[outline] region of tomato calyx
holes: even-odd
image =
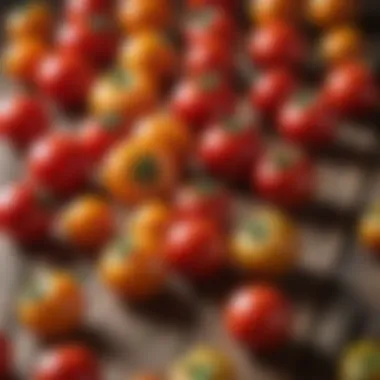
[[[291,168],[292,167],[301,159],[301,154],[298,150],[285,147],[277,150],[273,152],[272,157],[272,161],[274,165],[275,168],[281,171],[284,171]]]
[[[255,219],[250,219],[246,224],[244,228],[247,233],[256,240],[260,241],[264,241],[268,239],[270,232],[270,230],[267,224],[263,220]]]
[[[204,178],[200,180],[199,180],[196,185],[195,187],[197,191],[199,194],[204,195],[210,195],[215,194],[216,191],[220,189],[220,186],[215,181],[210,178]]]
[[[134,178],[140,183],[145,185],[149,185],[155,183],[159,175],[159,168],[155,157],[147,155],[139,158],[135,165],[134,172]]]
[[[109,19],[106,17],[102,15],[94,14],[89,17],[88,22],[91,29],[92,30],[96,32],[99,32],[111,29],[112,25]]]
[[[215,17],[216,13],[214,8],[210,7],[203,9],[200,11],[196,12],[191,16],[190,23],[200,28],[205,29],[211,24]]]
[[[134,245],[130,237],[124,237],[117,240],[113,243],[113,250],[115,258],[121,259],[119,258],[123,259],[132,255],[134,251]]]
[[[292,104],[294,104],[298,106],[296,107],[302,108],[307,107],[311,105],[316,101],[317,97],[316,93],[312,91],[308,90],[297,92],[291,99]]]
[[[112,71],[110,75],[110,79],[111,79],[113,84],[121,88],[130,88],[134,81],[133,75],[131,75],[128,71],[121,69],[116,69]]]
[[[101,125],[106,131],[110,132],[114,132],[118,131],[123,121],[123,116],[119,113],[110,113],[103,115],[100,119]]]
[[[211,92],[215,90],[220,84],[221,83],[221,79],[219,74],[215,72],[216,73],[209,73],[202,75],[198,78],[198,82],[202,90],[206,92]]]
[[[192,380],[209,380],[213,378],[214,370],[215,369],[207,365],[192,365],[190,366],[189,367],[189,373]]]

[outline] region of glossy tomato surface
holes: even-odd
[[[88,19],[88,17],[109,15],[111,13],[112,5],[112,0],[67,0],[65,8],[66,18],[72,22],[81,21]]]
[[[13,358],[12,348],[7,336],[2,332],[0,332],[0,376],[4,378],[5,378],[6,375],[9,375],[11,370]]]

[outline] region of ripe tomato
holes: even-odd
[[[213,73],[208,73],[198,77],[187,78],[178,84],[172,97],[171,106],[174,113],[177,117],[185,122],[196,132],[201,130],[207,122],[211,121],[215,118],[233,111],[236,101],[236,96],[228,82],[220,75]]]
[[[154,144],[143,141],[132,140],[117,147],[111,151],[103,167],[101,176],[103,185],[110,195],[117,200],[127,203],[139,203],[149,199],[168,195],[172,190],[177,180],[177,166],[170,154]]]
[[[69,204],[64,206],[58,215],[57,222],[57,233],[60,239],[71,245],[88,250],[98,249],[105,245],[111,238],[115,230],[115,216],[110,204],[101,198],[93,195],[86,195],[76,199]]]
[[[293,321],[293,312],[291,303],[283,293],[276,289],[269,286],[248,286],[241,288],[234,292],[227,304],[225,311],[225,324],[227,329],[236,340],[245,344],[257,351],[265,352],[274,350],[285,344],[290,337]]]
[[[16,147],[22,149],[27,147],[34,141],[45,133],[50,127],[51,119],[46,105],[39,99],[35,96],[24,94],[23,94],[10,97],[0,103],[0,134],[1,138],[6,139]]]
[[[236,372],[229,358],[223,353],[211,347],[201,346],[193,349],[183,357],[178,360],[174,365],[169,374],[168,380],[174,380],[181,379],[185,380],[198,379],[219,380],[231,380],[236,379]]]
[[[166,0],[129,0],[119,2],[118,15],[121,25],[125,32],[133,34],[149,30],[162,30],[169,27],[172,21],[173,16],[170,1]]]
[[[275,22],[260,26],[255,30],[251,34],[248,45],[248,52],[253,63],[263,68],[274,67],[291,67],[299,65],[303,63],[306,57],[306,44],[301,33],[290,24],[282,22]]]
[[[19,81],[29,84],[33,84],[34,83],[36,71],[40,63],[44,58],[47,51],[47,48],[44,42],[36,39],[24,39],[22,40],[17,40],[13,41],[5,47],[2,56],[2,62],[4,73],[13,79]]]
[[[159,293],[166,286],[167,273],[162,261],[157,253],[147,252],[139,249],[134,243],[132,235],[116,241],[108,248],[100,262],[99,270],[101,279],[112,291],[121,296],[135,301],[149,298]],[[160,248],[156,247],[157,251]]]
[[[208,179],[206,180],[199,180],[191,184],[183,186],[176,192],[173,202],[173,208],[174,214],[177,219],[197,219],[205,219],[210,220],[224,228],[230,224],[232,217],[232,200],[231,195],[227,189],[216,183]]]
[[[90,161],[95,164],[99,163],[112,147],[114,145],[119,141],[127,137],[130,129],[130,124],[121,114],[108,114],[101,117],[92,117],[85,120],[79,131],[79,141],[81,146],[87,157],[89,157]]]
[[[233,0],[187,0],[187,5],[191,8],[197,9],[201,8],[210,7],[210,6],[220,8],[227,12],[227,13],[235,10],[237,6],[238,2],[239,1]]]
[[[335,68],[327,76],[322,91],[322,96],[327,105],[342,116],[360,115],[371,109],[376,105],[378,93],[375,83],[375,79],[373,74],[365,64],[358,62],[347,62]]]
[[[251,19],[255,22],[261,24],[266,24],[270,23],[274,21],[286,21],[291,23],[297,20],[301,13],[301,4],[303,0],[250,0],[250,11]]]
[[[282,69],[272,69],[259,76],[257,80],[252,83],[250,91],[250,100],[253,107],[262,115],[266,117],[271,117],[275,116],[280,108],[296,89],[298,85],[297,81],[294,76],[290,71]]]
[[[150,31],[145,31],[126,39],[124,44],[121,46],[119,59],[120,65],[126,69],[134,71],[141,71],[152,78],[157,83],[172,77],[176,70],[177,62],[177,57],[174,48],[168,39],[158,32]]]
[[[3,188],[0,198],[0,229],[11,236],[15,240],[23,244],[32,244],[43,241],[48,237],[51,224],[51,213],[40,197],[36,188],[29,183],[21,182]]]
[[[55,54],[47,57],[42,61],[37,69],[36,80],[39,87],[45,95],[64,107],[74,107],[83,105],[86,99],[94,79],[94,72],[84,59],[77,56],[65,54]]]
[[[98,359],[90,349],[84,346],[78,345],[66,345],[51,350],[44,354],[40,360],[38,361],[32,377],[33,380],[78,380],[82,379],[101,380],[102,377]]]
[[[89,162],[79,142],[74,135],[58,131],[38,140],[32,147],[27,160],[28,174],[33,182],[44,191],[60,197],[71,195],[84,187],[88,179]]]
[[[5,20],[5,28],[8,39],[15,40],[23,40],[31,38],[41,40],[47,40],[50,36],[53,25],[53,19],[52,14],[47,4],[35,1],[31,1],[16,8],[8,14]]]
[[[65,13],[67,19],[73,22],[85,20],[91,17],[96,16],[107,16],[111,14],[112,5],[113,1],[109,0],[66,0]]]
[[[261,197],[275,203],[285,207],[295,207],[307,203],[312,199],[316,184],[316,172],[314,167],[310,160],[299,150],[291,146],[284,146],[274,147],[266,152],[259,160],[256,167],[253,171],[252,181],[252,185]]]
[[[154,374],[149,373],[146,373],[142,374],[134,375],[131,380],[161,380],[161,377],[158,376]]]
[[[6,376],[10,374],[10,372],[12,364],[13,355],[11,345],[6,335],[2,332],[0,332],[0,376],[4,378],[6,378]]]
[[[184,275],[194,279],[205,279],[214,275],[222,269],[226,263],[227,257],[227,250],[226,243],[219,227],[209,220],[192,218],[190,219],[184,219],[173,222],[169,227],[163,242],[163,253],[165,261],[169,267]]]
[[[255,124],[252,120],[234,115],[212,124],[203,131],[200,137],[197,153],[201,165],[214,175],[234,181],[244,181],[248,180],[253,167],[261,151],[261,140]]]
[[[18,316],[21,323],[28,329],[34,333],[45,338],[61,336],[68,334],[79,327],[83,320],[84,312],[84,298],[78,282],[72,275],[66,272],[55,270],[44,271],[39,274],[28,286],[18,301]]]
[[[358,237],[361,242],[364,246],[372,251],[376,254],[380,253],[380,222],[379,224],[380,216],[380,206],[378,202],[374,202],[363,214],[359,221],[358,228]]]
[[[283,214],[273,209],[263,209],[253,212],[246,218],[239,223],[232,235],[231,244],[231,250],[233,261],[240,269],[251,272],[267,275],[277,275],[286,273],[294,268],[300,255],[300,241],[295,225]]]
[[[315,93],[305,92],[301,92],[289,99],[281,109],[278,116],[277,127],[280,134],[286,139],[294,143],[311,147],[322,146],[331,142],[335,139],[338,125],[337,124],[338,121],[334,114],[320,99]]]
[[[206,8],[202,8],[193,13],[188,24],[186,26],[185,33],[188,44],[192,45],[200,43],[201,44],[205,43],[206,41],[215,40],[224,45],[224,46],[228,51],[228,47],[232,47],[234,41],[237,33],[237,27],[232,17],[230,17],[228,13],[219,8],[211,7]]]
[[[57,43],[58,47],[65,54],[71,55],[71,54],[82,57],[97,65],[101,65],[108,64],[115,57],[118,45],[118,33],[113,22],[110,18],[99,16],[94,16],[82,21],[74,22],[67,22],[62,25],[58,31]]]

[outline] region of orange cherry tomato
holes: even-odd
[[[359,239],[364,246],[369,249],[376,254],[380,254],[380,203],[376,202],[371,204],[359,221],[358,230],[358,235]]]
[[[298,19],[301,13],[301,4],[303,0],[250,0],[250,11],[251,19],[256,22],[261,24],[281,20],[285,20],[290,22],[294,21]]]
[[[161,380],[161,377],[158,376],[153,374],[147,373],[146,374],[142,374],[134,375],[131,380]]]
[[[53,337],[67,334],[78,328],[82,321],[84,312],[84,301],[80,286],[75,278],[67,272],[53,270],[39,273],[38,277],[30,284],[18,302],[18,315],[21,322],[24,326],[36,334],[43,337]]]

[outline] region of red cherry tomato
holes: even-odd
[[[261,152],[261,139],[255,126],[251,120],[244,120],[236,116],[232,116],[211,125],[201,134],[198,149],[198,157],[201,164],[213,175],[235,181],[247,181],[252,170],[253,166]]]
[[[0,229],[18,242],[25,244],[32,244],[44,241],[48,236],[51,225],[52,218],[52,214],[44,203],[36,188],[28,183],[21,182],[12,184],[7,187],[3,188],[0,197]]]
[[[192,184],[184,186],[177,191],[173,204],[174,214],[177,219],[208,219],[219,225],[223,228],[228,226],[231,221],[232,215],[232,207],[231,196],[227,190],[223,187],[210,180],[203,180]]]
[[[204,219],[193,219],[181,220],[175,222],[168,228],[163,243],[163,251],[165,262],[173,269],[186,276],[196,279],[204,279],[216,274],[225,265],[227,252],[226,244],[219,228],[211,221]]]
[[[0,335],[0,374],[1,378],[6,378],[6,375],[9,375],[12,363],[12,352],[9,341],[5,334],[1,332]]]
[[[95,64],[100,65],[109,63],[114,57],[116,53],[118,44],[118,34],[114,24],[110,18],[102,16],[93,16],[81,21],[66,23],[62,25],[58,32],[58,47],[67,55],[73,54],[84,58]]]
[[[267,117],[273,117],[284,103],[296,89],[298,84],[294,76],[290,71],[282,69],[273,69],[261,75],[252,85],[250,91],[250,100],[253,107],[261,114]]]
[[[306,45],[303,37],[299,31],[295,29],[292,25],[280,22],[274,22],[262,25],[253,31],[249,40],[248,51],[253,63],[261,67],[291,67],[303,63],[306,56]]]
[[[304,204],[311,200],[316,186],[316,171],[310,160],[299,150],[292,146],[284,146],[275,147],[268,151],[259,159],[255,169],[253,170],[252,185],[261,197],[285,207],[295,207]]]
[[[74,55],[62,54],[56,54],[47,57],[42,61],[37,70],[36,80],[38,85],[44,94],[51,98],[59,104],[65,107],[73,107],[83,105],[94,80],[94,72],[84,59]]]
[[[26,148],[35,140],[42,135],[49,129],[51,120],[46,105],[39,99],[31,95],[22,94],[10,97],[3,101],[0,106],[0,137],[7,139],[18,148]]]
[[[31,179],[37,186],[46,191],[60,197],[71,195],[82,189],[85,185],[88,179],[89,162],[76,136],[61,132],[56,132],[36,142],[32,147],[28,157],[28,172]]]
[[[301,92],[287,102],[282,108],[279,113],[277,124],[278,131],[286,139],[297,144],[315,147],[330,143],[336,137],[337,123],[337,119],[334,114],[315,94],[307,92]]]
[[[121,116],[115,115],[107,115],[102,118],[95,119],[95,118],[86,119],[80,130],[79,135],[79,139],[81,146],[88,158],[89,156],[90,161],[95,164],[99,162],[116,142],[127,136],[131,125]]]
[[[293,321],[293,312],[291,303],[284,294],[278,290],[269,286],[248,286],[239,289],[233,294],[227,304],[225,311],[225,324],[227,329],[236,340],[258,351],[264,352],[275,350],[287,342],[290,337]]]
[[[187,3],[190,8],[196,8],[194,9],[208,7],[212,6],[220,8],[228,12],[235,10],[238,3],[238,1],[236,0],[187,0]]]
[[[322,96],[325,102],[336,111],[343,116],[359,115],[373,108],[376,103],[378,94],[376,88],[374,76],[370,69],[365,64],[358,62],[350,62],[341,65],[331,71],[326,78],[322,91]]]
[[[86,19],[93,16],[101,15],[101,16],[110,14],[112,8],[111,6],[113,2],[112,0],[67,0],[66,3],[65,11],[67,19],[71,21],[85,20]]]
[[[37,364],[36,368],[33,375],[33,380],[80,380],[85,379],[98,380],[102,380],[101,372],[99,365],[98,360],[93,352],[87,348],[82,346],[73,346],[63,346],[48,352],[42,358]]]
[[[207,74],[194,78],[188,78],[181,82],[175,90],[172,100],[172,110],[177,117],[182,120],[190,126],[196,131],[201,130],[206,123],[218,116],[229,112],[234,109],[236,99],[235,95],[227,81],[220,75],[214,73],[212,74]]]

